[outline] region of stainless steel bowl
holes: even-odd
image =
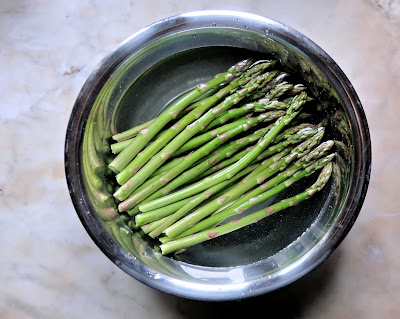
[[[85,83],[75,103],[67,130],[65,148],[65,164],[68,187],[77,213],[87,231],[99,248],[119,267],[134,278],[152,287],[167,293],[191,299],[218,301],[240,299],[266,293],[286,285],[305,275],[324,261],[342,241],[356,220],[365,196],[369,180],[371,160],[371,147],[367,122],[360,102],[350,82],[338,66],[322,49],[297,31],[270,19],[246,13],[226,11],[203,11],[184,14],[166,19],[146,27],[129,38],[103,59]],[[122,130],[150,119],[158,114],[163,107],[180,95],[241,59],[249,56],[277,58],[291,72],[315,92],[323,110],[330,119],[328,134],[338,141],[336,148],[338,156],[333,179],[320,195],[294,208],[265,220],[254,228],[241,230],[187,250],[178,260],[162,256],[139,237],[128,238],[132,248],[130,254],[116,239],[123,241],[124,237],[115,221],[115,210],[102,204],[98,197],[107,196],[107,191],[100,193],[85,179],[90,173],[87,168],[95,160],[104,165],[107,159],[101,156],[101,145],[114,130]],[[101,181],[106,190],[107,177]]]

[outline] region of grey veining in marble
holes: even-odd
[[[0,244],[0,318],[150,318],[198,318],[220,313],[232,308],[238,313],[257,313],[260,308],[279,311],[282,318],[400,318],[400,199],[399,194],[400,148],[398,134],[400,115],[400,0],[266,1],[253,0],[139,1],[75,1],[18,0],[0,2],[0,97]],[[300,31],[321,46],[343,68],[359,95],[369,121],[372,139],[373,161],[371,183],[363,209],[353,229],[336,252],[313,273],[290,286],[277,292],[245,301],[219,304],[210,304],[185,300],[162,294],[132,279],[109,261],[89,238],[75,213],[68,194],[64,174],[63,153],[65,130],[74,101],[87,76],[104,55],[130,35],[150,23],[175,14],[201,9],[224,9],[246,11],[275,19]]]

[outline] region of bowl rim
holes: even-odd
[[[319,266],[340,244],[347,235],[358,217],[367,192],[371,170],[371,142],[367,119],[358,96],[348,78],[332,58],[314,42],[299,32],[277,21],[257,15],[245,12],[222,10],[206,10],[204,11],[195,11],[173,16],[154,23],[133,34],[110,52],[97,66],[89,76],[82,88],[74,104],[68,124],[65,141],[64,156],[66,179],[71,199],[77,214],[88,234],[104,254],[117,266],[134,278],[151,287],[169,294],[191,299],[210,301],[220,301],[241,299],[266,293],[290,284]],[[183,283],[176,280],[154,280],[131,269],[123,262],[124,256],[116,256],[115,251],[108,249],[106,245],[114,245],[102,236],[102,230],[92,224],[94,217],[89,215],[88,206],[80,191],[83,182],[77,177],[79,168],[79,142],[76,137],[77,131],[85,125],[89,111],[84,109],[89,96],[94,93],[94,89],[123,58],[128,52],[133,41],[138,48],[150,39],[154,39],[161,34],[166,34],[174,31],[174,26],[194,23],[211,27],[209,22],[224,19],[235,28],[258,32],[261,26],[267,31],[272,30],[288,43],[309,52],[335,76],[341,85],[360,125],[359,136],[363,154],[364,162],[359,163],[362,173],[355,187],[356,192],[352,196],[351,206],[346,208],[345,225],[334,229],[334,238],[322,247],[318,247],[318,256],[304,256],[296,262],[303,262],[300,272],[292,273],[273,285],[258,285],[256,289],[248,285],[231,290],[225,289],[218,293],[207,292],[207,284],[197,289],[193,286],[189,289]],[[134,261],[138,267],[144,265],[139,265],[139,261]]]

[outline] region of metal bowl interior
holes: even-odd
[[[107,56],[92,73],[79,94],[70,119],[65,143],[65,159],[67,180],[72,200],[83,225],[99,248],[118,266],[133,277],[150,286],[165,292],[187,298],[203,300],[233,300],[262,294],[289,284],[307,273],[323,262],[339,244],[353,225],[363,202],[369,181],[371,155],[368,125],[359,100],[348,79],[332,59],[314,43],[299,33],[275,21],[244,13],[224,11],[207,11],[186,14],[170,18],[154,24],[133,35]],[[124,239],[114,218],[114,212],[102,204],[99,197],[108,195],[100,192],[84,178],[90,174],[85,163],[93,161],[105,166],[106,160],[94,147],[104,142],[111,133],[124,130],[153,118],[174,99],[240,60],[247,57],[279,59],[283,67],[309,87],[321,104],[321,112],[330,119],[326,136],[337,141],[336,150],[338,155],[332,179],[320,194],[301,204],[249,227],[191,248],[179,255],[179,260],[160,255],[149,243],[136,236],[129,238],[132,249],[124,249]],[[272,199],[276,200],[296,193],[312,182],[313,177]]]

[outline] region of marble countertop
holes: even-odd
[[[400,187],[397,181],[400,168],[400,149],[398,133],[400,113],[400,0],[268,1],[249,0],[143,1],[75,1],[16,0],[0,2],[0,97],[0,213],[0,318],[70,318],[201,318],[231,310],[248,315],[260,311],[275,311],[282,318],[400,318]],[[103,255],[87,234],[74,211],[65,182],[63,152],[66,127],[74,101],[85,80],[101,58],[132,33],[153,22],[175,14],[202,9],[227,9],[251,12],[277,20],[298,30],[324,48],[346,73],[359,95],[368,118],[372,140],[373,165],[369,191],[357,222],[340,247],[315,271],[290,286],[270,294],[238,302],[208,303],[181,299],[158,292],[130,278]]]

